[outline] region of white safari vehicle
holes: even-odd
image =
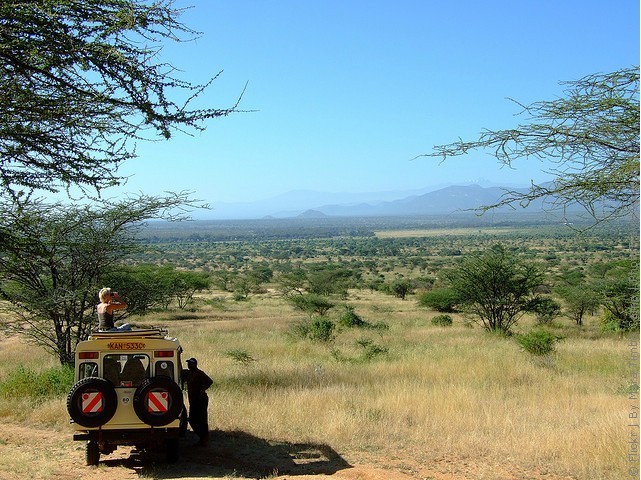
[[[86,465],[97,465],[101,454],[111,454],[118,445],[134,446],[140,450],[152,450],[165,449],[167,461],[178,460],[178,439],[187,429],[187,416],[185,412],[181,377],[182,369],[181,357],[182,349],[177,339],[168,337],[165,330],[153,328],[120,332],[95,332],[85,341],[78,343],[75,354],[75,383],[67,396],[67,409],[75,431],[74,440],[86,441]]]

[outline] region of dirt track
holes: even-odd
[[[420,461],[410,453],[396,452],[383,456],[365,453],[340,454],[327,445],[294,444],[261,439],[242,432],[213,432],[209,447],[193,447],[196,438],[190,432],[181,442],[181,460],[174,464],[166,464],[162,456],[133,453],[131,448],[121,447],[111,455],[102,457],[98,467],[84,466],[84,443],[71,441],[71,433],[32,428],[6,423],[0,432],[0,458],[16,458],[17,467],[9,468],[4,460],[0,465],[0,480],[14,480],[28,478],[32,480],[119,480],[140,478],[198,480],[205,478],[236,479],[310,480],[331,478],[337,480],[467,480],[480,479],[503,480],[569,480],[574,478],[536,471],[529,471],[508,463],[498,465],[485,462],[481,459],[470,459],[451,457]]]

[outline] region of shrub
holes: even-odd
[[[367,339],[362,339],[355,342],[363,348],[361,353],[362,357],[362,360],[370,360],[376,357],[387,353],[388,349],[379,345],[374,344],[371,340]]]
[[[411,280],[405,278],[401,278],[396,280],[392,283],[390,287],[390,291],[395,297],[400,298],[404,300],[409,293],[410,295],[413,291],[413,286]]]
[[[355,313],[353,306],[347,305],[346,304],[344,312],[339,319],[339,324],[347,328],[364,327],[368,325],[368,323],[362,319],[359,315]]]
[[[455,312],[455,308],[458,301],[457,293],[453,290],[448,288],[442,288],[429,291],[422,294],[419,299],[419,305],[423,307],[427,307],[442,313],[451,313]]]
[[[555,343],[562,339],[544,330],[534,330],[522,335],[517,335],[516,339],[520,346],[529,353],[540,356],[549,354],[553,352],[555,348]]]
[[[329,342],[334,340],[335,336],[335,328],[336,326],[334,322],[324,317],[321,317],[311,320],[300,321],[293,324],[291,328],[292,334],[300,338],[324,342]]]
[[[307,313],[310,315],[317,314],[323,316],[332,308],[336,305],[333,302],[322,296],[309,293],[310,294],[294,295],[287,297],[289,302],[297,309]]]
[[[245,351],[241,349],[235,349],[231,350],[225,351],[225,355],[234,361],[243,365],[248,365],[257,360],[250,355],[250,354]]]
[[[543,325],[551,323],[554,318],[558,317],[561,313],[561,306],[550,297],[538,297],[534,299],[529,307],[529,311],[535,314],[538,325]]]
[[[450,326],[453,324],[453,320],[451,316],[446,314],[441,314],[443,315],[438,315],[434,317],[430,320],[433,325],[442,326]]]
[[[326,318],[317,318],[311,321],[309,333],[309,338],[313,340],[325,342],[329,342],[333,340],[334,336],[335,324],[330,320]]]
[[[600,328],[602,332],[619,332],[624,331],[620,327],[618,319],[608,310],[604,310],[604,311],[600,319]]]
[[[73,368],[66,366],[61,366],[38,372],[20,366],[6,377],[0,384],[0,396],[9,397],[31,398],[37,401],[66,395],[73,384],[74,374]]]
[[[302,321],[298,321],[293,323],[290,328],[290,333],[294,336],[303,339],[309,338],[310,328],[310,323],[307,319]]]

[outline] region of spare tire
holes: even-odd
[[[165,426],[178,418],[184,406],[183,395],[180,386],[170,378],[165,376],[156,376],[143,381],[134,393],[133,402],[134,410],[139,419],[150,426]]]
[[[87,377],[77,382],[71,389],[67,397],[67,410],[74,422],[84,427],[91,428],[102,426],[110,420],[114,415],[116,411],[118,402],[117,394],[113,385],[107,380],[97,377]]]

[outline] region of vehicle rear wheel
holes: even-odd
[[[167,425],[178,418],[184,407],[183,394],[180,386],[171,379],[163,376],[157,376],[145,380],[137,389],[134,394],[133,401],[134,410],[139,419],[150,426],[163,426]]]
[[[94,441],[87,441],[85,455],[86,453],[86,465],[90,466],[94,466],[99,464],[100,454],[98,443]]]
[[[107,380],[97,377],[87,377],[77,382],[71,389],[67,398],[67,410],[73,421],[82,426],[89,428],[101,426],[108,422],[112,418],[116,411],[118,403],[117,394],[113,385]]]

